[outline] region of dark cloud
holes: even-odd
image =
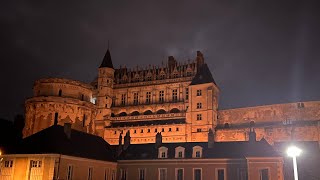
[[[34,80],[44,77],[54,76],[70,78],[89,82],[96,76],[97,68],[103,57],[109,40],[114,64],[118,67],[125,64],[129,67],[134,67],[138,65],[159,64],[166,59],[168,55],[174,55],[177,59],[182,61],[195,58],[196,49],[204,52],[208,64],[221,89],[220,108],[228,108],[298,101],[320,100],[320,63],[319,59],[320,55],[320,23],[319,3],[315,1],[196,1],[113,1],[109,0],[99,1],[12,1],[0,2],[0,27],[1,89],[0,117],[12,117],[17,113],[22,112],[24,100],[32,94],[32,87]]]

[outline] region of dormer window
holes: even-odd
[[[193,148],[193,152],[192,157],[195,158],[201,158],[202,156],[202,147],[200,146],[194,146]]]
[[[185,148],[180,146],[178,147],[176,147],[175,150],[175,158],[184,158],[185,154]]]
[[[168,148],[162,146],[162,148],[161,146],[158,150],[159,154],[158,152],[158,158],[167,158],[168,157],[167,152],[168,154]]]

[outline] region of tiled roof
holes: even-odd
[[[246,141],[228,142],[214,142],[213,148],[208,148],[208,142],[200,142],[178,143],[164,143],[160,146],[168,147],[168,159],[175,159],[175,148],[180,146],[185,148],[185,159],[192,158],[192,151],[194,146],[201,146],[203,149],[203,154],[202,158],[214,159],[225,158],[235,158],[258,157],[281,157],[266,140],[262,139],[261,141],[251,142]],[[158,159],[158,149],[153,142],[152,144],[131,144],[126,151],[123,152],[119,158],[119,160],[131,160],[154,159]]]
[[[207,65],[208,64],[204,64],[200,66],[197,72],[190,85],[202,84],[209,83],[214,83],[216,86],[216,83],[212,76],[212,75]]]
[[[55,125],[41,131],[26,138],[22,140],[22,142],[8,150],[7,154],[60,154],[99,160],[110,161],[116,161],[112,150],[110,145],[102,138],[98,136],[93,135],[72,129],[70,139],[64,132],[64,127],[59,125]]]
[[[100,68],[106,67],[111,68],[113,68],[113,65],[110,52],[109,49],[108,49],[100,66]]]
[[[185,120],[185,118],[181,119],[176,119],[164,120],[160,120],[144,121],[127,122],[113,122],[110,127],[122,127],[139,126],[143,126],[158,125],[175,124],[182,124],[186,123]]]

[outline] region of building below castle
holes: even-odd
[[[222,110],[218,108],[218,101],[220,91],[205,61],[204,55],[198,50],[195,58],[184,62],[179,62],[172,56],[168,57],[168,62],[159,66],[151,65],[144,67],[127,68],[127,67],[114,68],[110,52],[108,49],[98,70],[98,76],[94,81],[88,84],[77,81],[59,78],[49,78],[37,80],[34,85],[34,95],[25,102],[25,115],[26,121],[23,135],[27,137],[53,125],[62,125],[66,123],[71,123],[73,129],[97,135],[103,138],[112,145],[118,144],[120,138],[129,131],[131,136],[131,144],[141,144],[154,143],[157,132],[162,134],[163,143],[208,142],[207,133],[212,130],[215,134],[215,141],[219,142],[232,141],[247,141],[249,129],[254,127],[257,134],[257,140],[264,139],[271,144],[278,142],[293,140],[302,141],[320,141],[320,101],[290,103]]]

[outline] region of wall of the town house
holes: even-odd
[[[7,179],[20,180],[27,180],[30,173],[30,160],[39,160],[42,162],[41,168],[39,168],[37,172],[37,176],[30,179],[53,179],[54,175],[55,167],[57,172],[59,179],[66,179],[67,175],[67,169],[69,165],[73,166],[73,179],[87,179],[88,175],[88,171],[89,167],[93,169],[93,179],[104,179],[105,175],[105,172],[107,172],[107,176],[111,179],[112,173],[117,171],[117,163],[115,162],[102,161],[75,157],[62,155],[54,154],[49,154],[45,155],[9,155],[3,156],[3,162],[7,160],[13,160],[13,168],[5,168],[3,163],[1,169],[1,174],[0,179],[7,180]],[[60,162],[60,166],[57,166],[59,163]]]
[[[95,160],[74,157],[68,156],[62,156],[61,160],[60,161],[59,174],[59,178],[62,179],[66,179],[67,173],[67,169],[69,165],[73,166],[73,179],[77,180],[78,179],[87,179],[88,177],[88,172],[89,168],[93,168],[93,174],[92,179],[96,180],[104,179],[105,175],[105,171],[107,172],[109,178],[111,179],[112,171],[116,172],[117,168],[117,163],[115,162],[111,162]]]
[[[167,168],[167,179],[171,180],[175,179],[176,175],[176,168],[184,168],[184,180],[193,180],[193,171],[196,167],[202,169],[202,180],[209,180],[216,179],[218,169],[225,169],[226,176],[226,180],[232,180],[239,179],[239,171],[242,169],[247,169],[247,160],[231,160],[223,159],[219,160],[201,159],[194,160],[188,159],[189,160],[183,159],[180,160],[135,160],[127,161],[123,160],[118,162],[118,179],[122,178],[121,177],[121,170],[124,169],[127,171],[127,175],[128,179],[139,179],[139,169],[145,169],[146,175],[146,179],[155,180],[159,178],[159,168]],[[255,167],[251,165],[248,170],[248,174],[252,177],[256,177],[257,173],[259,176],[259,169],[256,167],[265,167],[269,168],[271,172],[271,176],[270,180],[284,180],[282,179],[278,179],[278,174],[281,170],[282,173],[282,166],[277,165],[278,159],[274,159],[270,161],[269,159],[270,163],[263,164],[259,164]],[[248,180],[256,180],[260,178],[252,178]]]
[[[269,179],[272,180],[282,180],[284,179],[283,172],[283,159],[279,158],[278,159],[272,158],[247,158],[247,163],[248,169],[251,169],[248,172],[248,180],[256,180],[260,179],[260,170],[263,169],[268,169],[269,171]]]

